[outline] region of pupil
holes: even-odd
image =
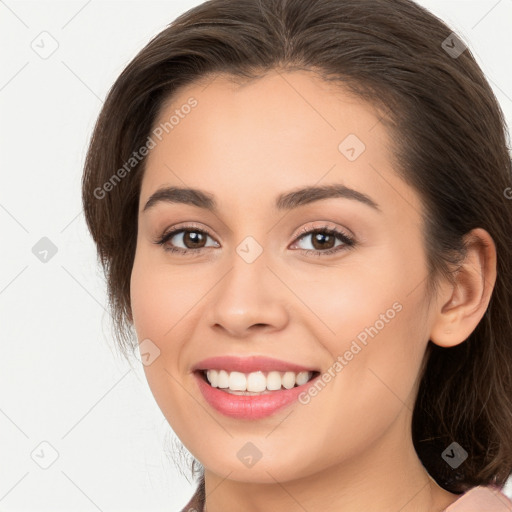
[[[331,248],[333,247],[332,242],[334,241],[334,237],[332,235],[321,233],[316,233],[313,238],[313,246],[317,249],[322,249]],[[326,239],[330,239],[328,240],[326,242]],[[315,244],[319,244],[318,246]],[[330,244],[328,243],[331,242]]]
[[[185,235],[185,243],[187,246],[189,242],[193,247],[191,248],[196,248],[193,246],[197,246],[197,245],[201,246],[201,242],[205,240],[202,239],[204,238],[202,233],[194,232],[186,232]]]

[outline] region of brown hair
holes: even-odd
[[[456,57],[441,46],[453,31],[427,10],[408,0],[210,0],[183,14],[149,42],[128,65],[111,88],[94,130],[83,174],[83,202],[87,224],[94,239],[107,280],[110,306],[117,330],[119,346],[125,355],[137,344],[132,331],[129,282],[136,247],[138,202],[145,158],[121,175],[115,173],[145,144],[162,105],[178,88],[219,72],[242,80],[260,77],[270,70],[310,70],[379,108],[394,141],[395,171],[420,194],[425,211],[425,248],[429,267],[428,292],[435,292],[439,277],[452,278],[452,270],[464,258],[464,235],[477,226],[489,231],[497,247],[497,279],[486,314],[466,341],[452,348],[442,348],[429,341],[424,368],[413,415],[413,439],[418,455],[433,478],[444,488],[458,494],[476,485],[503,485],[512,470],[512,243],[512,209],[505,192],[512,183],[511,161],[507,146],[508,133],[502,111],[490,87],[469,49]],[[468,451],[468,459],[454,471],[440,455],[454,441]],[[461,38],[448,40],[450,47],[460,47]]]

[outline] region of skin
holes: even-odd
[[[485,313],[496,278],[495,245],[487,232],[479,228],[468,234],[468,255],[458,273],[456,284],[442,282],[437,295],[428,303],[425,288],[427,268],[423,244],[422,204],[419,195],[398,177],[393,168],[392,141],[376,109],[308,72],[273,72],[239,87],[223,75],[182,88],[162,109],[156,124],[164,121],[192,95],[199,104],[150,151],[141,187],[137,245],[131,280],[133,322],[140,342],[148,338],[160,349],[160,356],[144,369],[154,397],[167,420],[189,451],[205,466],[207,512],[286,510],[290,511],[401,512],[441,511],[459,497],[440,488],[427,474],[413,448],[410,425],[421,366],[428,339],[446,348],[465,341]],[[296,403],[269,417],[255,421],[228,418],[211,408],[202,396],[190,368],[202,358],[220,355],[263,355],[328,370],[364,328],[372,325],[398,301],[402,308],[307,405]],[[284,213],[273,206],[278,194],[306,186],[342,183],[371,197],[381,207],[379,212],[351,198],[331,198],[309,203]],[[170,227],[190,223],[209,232],[205,248],[196,256],[169,253],[153,241]],[[217,214],[192,205],[159,202],[145,212],[141,211],[150,195],[163,185],[198,188],[213,194],[219,206]],[[331,254],[305,254],[301,249],[316,251],[311,234],[300,239],[299,230],[325,227],[325,223],[354,237],[357,245]],[[367,148],[352,162],[337,147],[348,134],[356,134]],[[264,250],[250,265],[236,253],[236,247],[251,235]],[[261,451],[261,459],[250,468],[241,463],[236,453],[249,441]],[[171,241],[182,249],[187,242],[178,234]]]

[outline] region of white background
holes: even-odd
[[[30,1],[0,0],[0,103],[1,107],[0,164],[2,183],[0,190],[0,319],[1,333],[0,382],[0,511],[179,511],[189,499],[195,486],[179,473],[168,453],[176,448],[175,438],[151,394],[137,359],[131,368],[115,351],[106,305],[105,286],[81,210],[80,183],[85,153],[94,123],[107,92],[123,68],[147,42],[178,15],[202,1]],[[512,0],[447,1],[425,0],[418,2],[436,13],[463,37],[485,72],[510,124],[512,115]],[[58,43],[57,51],[44,60],[30,46],[44,30]],[[31,249],[43,237],[49,237],[58,251],[46,264],[37,259]],[[47,441],[60,455],[48,469],[41,469],[34,459],[43,464],[51,461],[52,448],[40,442]]]

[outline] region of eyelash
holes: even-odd
[[[294,243],[307,236],[321,233],[334,236],[344,244],[330,249],[324,250],[298,249],[302,254],[319,256],[324,255],[328,255],[342,251],[352,249],[356,244],[355,240],[346,234],[336,229],[325,226],[323,227],[310,229],[304,228],[295,239]],[[213,239],[209,232],[203,229],[197,228],[193,226],[184,226],[172,230],[161,235],[154,243],[163,246],[165,251],[173,253],[178,253],[183,255],[193,253],[197,256],[204,249],[209,249],[213,247],[206,247],[194,249],[185,249],[177,247],[165,247],[167,241],[173,238],[176,234],[190,232],[200,233]]]

